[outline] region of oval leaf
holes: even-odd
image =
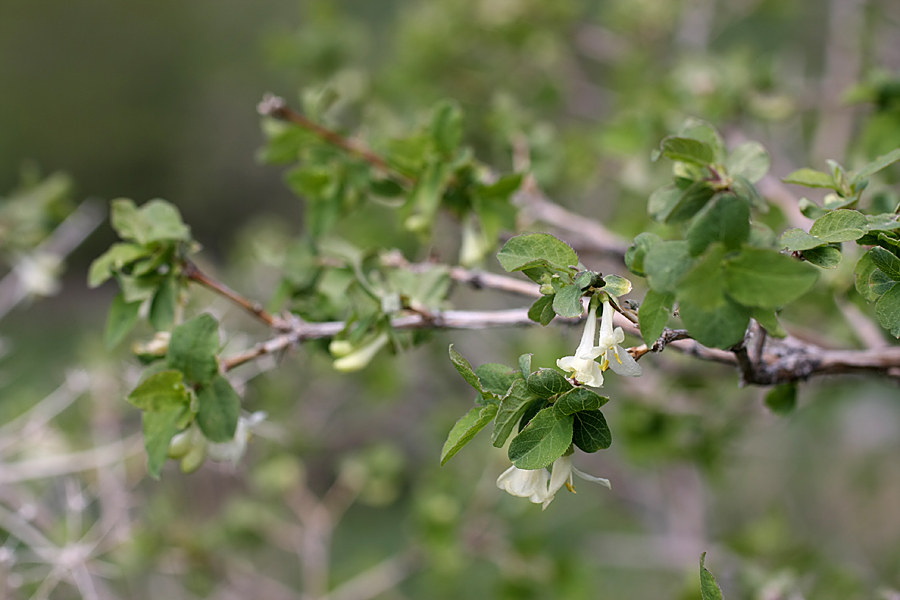
[[[240,397],[230,384],[224,377],[216,375],[209,384],[200,389],[198,393],[198,407],[197,422],[205,437],[212,442],[221,443],[231,441],[234,437],[240,415],[241,403]]]
[[[551,406],[540,411],[512,441],[509,448],[509,458],[517,468],[531,470],[545,468],[567,451],[572,442],[574,417],[570,415],[559,417]]]

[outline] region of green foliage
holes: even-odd
[[[701,554],[700,563],[700,576],[701,594],[702,600],[723,600],[723,594],[714,576],[705,566],[705,561],[706,553]]]
[[[240,414],[241,404],[240,397],[227,380],[220,375],[216,375],[211,381],[199,388],[197,395],[198,403],[197,422],[205,437],[210,441],[220,443],[229,441],[234,438]]]
[[[574,416],[570,415],[560,415],[551,407],[547,407],[538,412],[512,441],[509,448],[509,457],[513,464],[521,469],[539,469],[547,467],[566,452],[572,442]]]
[[[774,413],[780,416],[784,416],[793,412],[796,408],[798,391],[795,383],[779,385],[775,387],[766,394],[765,401],[766,406]]]
[[[220,341],[217,322],[210,314],[202,314],[179,326],[173,330],[166,361],[169,366],[182,372],[186,380],[196,384],[205,385],[211,382],[218,372],[219,368],[216,356],[219,350]]]

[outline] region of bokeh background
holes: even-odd
[[[498,491],[493,482],[509,463],[484,435],[442,468],[437,461],[446,432],[471,403],[471,394],[444,357],[450,340],[474,363],[510,362],[527,350],[541,367],[568,353],[579,332],[556,328],[508,333],[453,332],[402,356],[381,358],[360,374],[336,377],[327,354],[315,346],[237,372],[247,409],[270,414],[239,467],[209,463],[190,476],[169,465],[159,483],[145,478],[137,412],[122,400],[141,372],[126,347],[105,349],[101,335],[114,286],[87,290],[86,268],[115,238],[104,222],[68,255],[57,295],[23,300],[0,318],[0,598],[448,598],[698,598],[697,561],[703,550],[729,599],[900,599],[900,396],[894,383],[845,377],[802,386],[799,410],[780,418],[762,406],[763,389],[739,389],[735,372],[667,354],[647,357],[643,379],[609,385],[613,448],[578,463],[584,471],[613,479],[613,491],[579,483],[577,495],[560,494],[547,511]],[[255,107],[265,91],[277,92],[341,130],[403,131],[441,98],[455,98],[466,112],[466,140],[486,163],[508,171],[514,143],[527,143],[535,175],[551,197],[629,237],[647,228],[646,196],[666,178],[666,166],[650,163],[650,150],[688,115],[720,126],[730,144],[757,138],[772,152],[774,176],[834,158],[852,168],[900,144],[900,5],[890,0],[556,0],[383,0],[231,2],[13,0],[0,4],[0,270],[4,275],[85,198],[165,198],[178,206],[203,247],[202,263],[235,288],[266,301],[271,296],[285,248],[303,229],[303,200],[292,194],[279,169],[261,164],[258,154],[265,141]],[[839,267],[802,309],[784,315],[797,329],[838,347],[878,343],[864,329],[869,308],[855,296],[847,268]],[[229,349],[243,348],[267,333],[216,299],[198,291],[196,308],[208,306],[223,321]],[[459,307],[515,306],[522,301],[459,289],[454,300]],[[350,219],[343,235],[363,239],[376,222]],[[878,195],[896,204],[897,171],[879,183]],[[587,255],[584,262],[605,272],[624,272],[624,267]],[[765,219],[776,231],[786,223],[777,206]],[[34,236],[15,234],[36,221]]]

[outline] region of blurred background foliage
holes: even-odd
[[[106,224],[71,256],[60,295],[20,306],[1,321],[0,424],[0,505],[0,593],[3,597],[240,598],[382,598],[697,598],[697,559],[704,550],[729,600],[900,598],[900,409],[896,385],[850,377],[802,385],[799,410],[780,419],[763,408],[764,389],[739,389],[735,372],[668,353],[644,359],[644,378],[610,382],[607,414],[616,442],[578,467],[613,480],[612,492],[582,484],[577,495],[562,494],[546,512],[497,490],[493,482],[509,463],[483,436],[441,469],[437,459],[447,430],[473,399],[445,358],[450,338],[473,363],[512,362],[521,352],[535,352],[534,365],[548,366],[568,352],[578,332],[541,330],[439,334],[434,343],[394,358],[380,357],[363,373],[338,376],[315,346],[237,372],[245,408],[269,413],[241,466],[210,464],[186,477],[170,464],[159,483],[144,479],[137,413],[121,400],[138,378],[138,366],[124,349],[111,353],[102,346],[102,325],[113,288],[86,291],[86,265],[114,239]],[[771,151],[775,176],[834,157],[851,168],[897,145],[900,129],[900,7],[891,0],[604,0],[311,0],[256,3],[38,0],[0,4],[0,252],[7,271],[84,197],[165,198],[177,204],[204,247],[203,263],[236,289],[265,301],[273,291],[287,246],[303,228],[302,206],[275,169],[256,160],[263,140],[254,106],[265,90],[280,93],[321,122],[343,131],[404,132],[442,98],[456,98],[466,114],[466,139],[481,161],[509,171],[515,145],[527,145],[536,178],[551,197],[629,237],[648,228],[646,197],[666,178],[665,166],[651,164],[648,152],[688,115],[710,120],[732,143],[757,138]],[[842,309],[870,311],[837,275],[828,293],[809,297],[789,317],[837,346],[860,343]],[[200,290],[194,304],[211,309],[232,334],[226,347],[240,349],[265,332]],[[344,237],[361,241],[388,223],[384,214],[368,213],[341,223]],[[87,471],[77,468],[79,452],[112,447],[126,461]],[[459,307],[508,307],[510,300],[460,288],[454,300]],[[15,219],[37,202],[50,220],[25,232]],[[22,522],[69,555],[37,552]],[[596,270],[624,273],[624,266],[584,256]],[[782,214],[774,207],[766,222],[783,230]],[[41,423],[48,400],[64,408]],[[46,173],[67,172],[41,181],[34,164]],[[42,185],[34,201],[16,201]],[[393,242],[416,252],[413,240]]]

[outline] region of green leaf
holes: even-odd
[[[227,380],[220,375],[216,375],[209,384],[202,387],[198,392],[198,405],[197,422],[205,437],[212,442],[220,443],[229,442],[234,438],[240,415],[241,407],[241,401],[240,397]]]
[[[147,243],[157,241],[190,241],[191,237],[189,228],[184,224],[179,211],[175,206],[161,199],[153,199],[140,207],[140,213],[145,224],[142,243]]]
[[[806,198],[801,198],[798,203],[799,208],[802,214],[808,218],[815,220],[828,213],[822,207]]]
[[[723,600],[723,595],[719,586],[715,578],[709,570],[704,567],[706,553],[701,554],[700,563],[701,600]]]
[[[830,174],[808,168],[803,168],[793,172],[781,180],[786,183],[800,185],[812,188],[822,188],[835,189],[836,185],[833,178]]]
[[[183,372],[186,380],[193,383],[208,384],[218,373],[218,364],[216,357],[220,342],[217,322],[209,313],[204,313],[175,328],[172,332],[167,355],[167,365]]]
[[[472,368],[470,364],[459,352],[454,349],[452,343],[449,348],[449,353],[452,364],[464,379],[474,388],[480,392],[482,388],[481,382],[477,375]]]
[[[147,469],[150,476],[155,479],[159,479],[163,467],[166,461],[170,442],[178,431],[178,424],[188,410],[185,406],[161,412],[143,412],[143,431],[145,448],[147,453]]]
[[[580,317],[584,311],[581,300],[582,294],[582,290],[576,285],[565,285],[556,292],[553,296],[552,308],[555,313],[563,317],[572,318]]]
[[[711,347],[726,349],[738,343],[743,339],[750,316],[749,310],[725,297],[723,303],[711,310],[704,310],[689,302],[680,302],[679,313],[683,322],[693,338],[702,344]]]
[[[569,267],[577,265],[579,261],[576,253],[569,245],[553,236],[545,233],[532,233],[513,237],[503,246],[497,256],[501,265],[506,271],[511,272],[538,265],[546,265],[559,270],[568,270]]]
[[[640,305],[638,313],[641,335],[647,345],[651,346],[659,338],[668,322],[674,302],[674,295],[670,293],[661,293],[651,289],[647,293],[642,304]]]
[[[670,185],[655,190],[650,196],[648,200],[648,212],[653,219],[657,221],[665,221],[678,203],[683,194],[683,190],[674,185]],[[644,235],[656,235],[654,234],[641,234]]]
[[[600,410],[587,410],[574,413],[573,432],[572,442],[584,452],[590,453],[609,448],[612,442],[612,436],[604,416]]]
[[[168,330],[172,325],[174,321],[177,301],[176,280],[170,277],[165,280],[156,293],[151,303],[148,317],[151,324],[156,331]]]
[[[574,417],[570,415],[559,417],[551,406],[541,410],[513,440],[510,444],[508,455],[513,464],[520,469],[533,470],[547,467],[566,452],[572,442]]]
[[[119,344],[132,329],[136,324],[140,307],[142,303],[141,301],[131,302],[126,302],[122,292],[115,297],[109,310],[105,332],[105,340],[107,347],[112,348]]]
[[[768,171],[770,166],[770,159],[768,153],[762,145],[754,141],[750,141],[739,146],[729,154],[724,163],[727,171],[730,175],[741,175],[751,183],[756,183],[762,179]]]
[[[135,261],[147,255],[148,251],[145,247],[130,243],[115,243],[105,253],[93,261],[89,268],[88,284],[89,288],[96,288],[110,278],[114,272]]]
[[[613,296],[622,296],[628,294],[632,289],[632,283],[627,279],[614,274],[603,276],[604,285],[601,290]]]
[[[463,124],[462,113],[459,107],[455,102],[447,101],[441,101],[434,110],[430,126],[430,133],[439,152],[445,155],[453,154],[461,143],[463,134]]]
[[[692,117],[687,117],[680,126],[677,132],[677,136],[698,140],[706,144],[712,149],[713,153],[714,162],[721,162],[725,154],[725,148],[723,139],[716,129],[708,122]]]
[[[445,464],[497,415],[499,407],[495,404],[488,404],[481,407],[474,407],[453,426],[442,449],[441,456],[441,466]]]
[[[874,302],[878,299],[879,295],[874,292],[870,284],[870,278],[874,271],[879,270],[872,258],[871,250],[860,257],[854,269],[855,277],[855,287],[859,294],[868,302]]]
[[[768,226],[763,223],[757,222],[751,222],[750,235],[749,234],[748,244],[755,247],[764,248],[774,248],[776,245],[776,235]]]
[[[835,247],[840,244],[827,245],[803,251],[802,256],[809,262],[821,268],[829,269],[837,267],[842,260],[842,253],[839,247]]]
[[[876,297],[880,297],[893,287],[897,283],[881,270],[876,268],[870,275],[868,283],[872,292]]]
[[[699,256],[711,243],[722,242],[729,250],[736,250],[749,238],[750,230],[750,209],[747,202],[730,193],[716,195],[710,203],[699,212],[690,225],[686,237],[691,256]]]
[[[781,325],[774,309],[753,308],[751,312],[752,316],[765,330],[771,336],[781,339],[786,337],[787,333]]]
[[[119,198],[111,202],[110,222],[112,227],[122,239],[139,241],[143,245],[142,229],[146,226],[135,204],[131,199]]]
[[[162,412],[188,406],[190,402],[190,396],[183,382],[183,374],[176,370],[165,370],[150,376],[134,389],[127,398],[128,402],[139,409],[152,412]]]
[[[542,368],[530,374],[527,379],[528,389],[540,398],[548,399],[568,391],[572,389],[572,386],[564,376],[555,370]]]
[[[706,166],[715,161],[716,155],[715,150],[708,143],[688,137],[668,136],[662,140],[660,147],[660,154],[676,161],[685,162],[702,166]]]
[[[775,414],[781,416],[785,416],[791,413],[795,410],[797,402],[797,386],[794,382],[773,387],[767,394],[765,398],[765,405]]]
[[[646,271],[648,282],[651,288],[660,293],[669,293],[674,292],[677,283],[691,268],[694,262],[690,254],[687,242],[681,241],[666,241],[655,244],[647,253],[644,262],[644,267]]]
[[[528,316],[531,320],[539,323],[543,326],[548,325],[556,315],[553,308],[555,294],[551,294],[542,297],[535,301],[528,311]]]
[[[865,215],[854,210],[840,209],[831,212],[817,219],[810,229],[810,235],[817,237],[827,243],[853,241],[863,236],[868,228],[868,222]]]
[[[497,363],[485,363],[474,369],[483,389],[491,392],[501,397],[506,395],[514,381],[521,378],[519,371],[511,368],[509,366]]]
[[[884,155],[880,156],[857,171],[855,177],[855,181],[859,181],[870,177],[881,170],[900,160],[900,147]]]
[[[812,288],[818,278],[818,271],[810,265],[802,263],[776,251],[762,249],[746,248],[737,257],[725,261],[724,278],[726,288],[733,298],[744,305],[768,308],[777,308],[797,299]]]
[[[783,233],[779,241],[779,247],[792,251],[799,251],[811,249],[825,244],[825,241],[811,235],[803,230],[798,228],[788,230]]]
[[[532,353],[526,353],[528,354],[523,354],[519,357],[518,362],[523,377],[527,379],[531,372],[532,359],[533,355]]]
[[[886,291],[876,304],[876,316],[880,324],[896,338],[900,338],[900,284],[894,284],[891,288]]]
[[[706,205],[715,194],[715,190],[705,181],[696,181],[681,193],[678,201],[663,222],[669,224],[673,224],[682,222],[691,218]]]
[[[642,233],[635,237],[633,244],[626,250],[625,262],[628,269],[633,273],[639,276],[645,276],[644,265],[644,261],[646,254],[653,245],[662,241],[658,235],[650,233]]]
[[[577,387],[561,395],[553,405],[554,410],[561,416],[573,414],[581,411],[596,410],[600,408],[607,403],[609,399],[583,387]]]
[[[492,184],[481,187],[478,191],[479,196],[487,198],[508,199],[514,192],[518,190],[523,179],[523,174],[519,173],[510,173],[504,175],[499,178]]]
[[[500,402],[492,433],[492,442],[495,447],[503,447],[517,422],[519,422],[529,406],[537,397],[528,387],[524,380],[519,379],[514,381],[507,395]]]
[[[870,250],[868,254],[875,265],[889,277],[892,281],[900,281],[900,260],[897,256],[885,249],[880,247],[875,247]]]
[[[725,304],[724,287],[722,277],[723,259],[725,255],[725,249],[722,244],[718,243],[711,247],[709,251],[697,261],[693,267],[679,282],[676,288],[676,294],[679,302],[688,302],[700,309],[707,311],[713,310]]]
[[[528,423],[543,409],[551,406],[550,402],[540,398],[529,403],[525,409],[519,422],[518,429],[521,432]]]
[[[898,215],[890,213],[874,215],[866,215],[868,223],[868,231],[894,231],[900,229],[900,221],[898,221]]]

